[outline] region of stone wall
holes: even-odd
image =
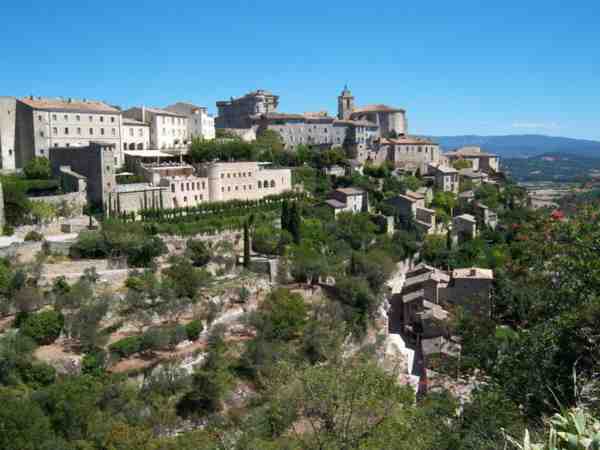
[[[73,208],[72,216],[78,216],[83,214],[83,209],[87,203],[86,193],[84,190],[79,192],[75,192],[58,195],[35,197],[28,197],[30,201],[39,201],[53,205],[58,207],[65,203],[70,207]]]

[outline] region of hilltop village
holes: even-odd
[[[519,437],[546,410],[547,387],[567,404],[574,404],[570,389],[572,365],[561,365],[567,352],[583,378],[594,373],[592,335],[577,335],[578,349],[571,348],[567,337],[599,314],[593,307],[583,319],[567,305],[581,305],[585,289],[577,282],[599,270],[594,265],[585,272],[580,260],[596,250],[579,232],[599,233],[593,210],[585,209],[568,217],[553,204],[532,208],[526,192],[504,175],[499,157],[475,146],[443,151],[435,141],[410,134],[406,109],[384,104],[358,105],[349,87],[343,87],[335,118],[326,112],[282,113],[279,96],[263,89],[216,103],[218,117],[209,116],[207,108],[181,101],[161,108],[142,105],[126,109],[89,99],[0,96],[1,215],[0,262],[0,381],[12,421],[31,421],[51,439],[49,448],[189,449],[196,448],[366,448],[449,449],[486,448],[510,435]],[[546,324],[561,319],[563,335],[544,334]],[[487,413],[500,403],[506,414],[492,424]],[[578,240],[579,255],[574,255],[569,244]],[[19,415],[17,403],[32,415]],[[570,303],[560,302],[568,290]]]

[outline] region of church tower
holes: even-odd
[[[354,99],[353,95],[346,84],[341,94],[338,98],[338,119],[342,120],[346,120],[350,119],[350,116],[354,109]]]

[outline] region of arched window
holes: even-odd
[[[139,150],[143,150],[144,145],[142,144],[144,143],[140,143],[137,145],[137,149]]]
[[[273,180],[271,180],[270,187],[273,188],[275,187],[275,181]]]
[[[130,145],[129,143],[129,150],[135,150],[136,146],[135,143],[131,143]]]

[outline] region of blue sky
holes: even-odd
[[[215,101],[262,87],[280,95],[281,112],[336,111],[336,98],[347,81],[359,104],[382,103],[407,108],[410,131],[417,134],[447,135],[464,134],[548,134],[600,140],[600,1],[537,0],[492,2],[474,1],[305,1],[141,1],[133,2],[105,0],[98,2],[5,0],[0,8],[3,25],[0,29],[0,95],[39,95],[96,98],[126,107],[138,104],[161,106],[183,99],[215,109]]]

